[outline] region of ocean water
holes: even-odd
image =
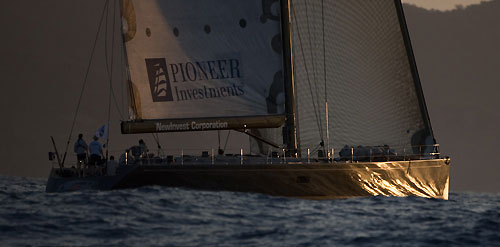
[[[69,193],[45,193],[45,180],[41,179],[0,176],[0,246],[500,246],[500,194],[476,193],[451,193],[449,201],[411,197],[406,198],[380,197],[317,201],[275,197],[258,194],[200,191],[175,188],[149,187],[128,190],[106,191],[89,191]]]

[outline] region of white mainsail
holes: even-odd
[[[133,111],[132,120],[147,120],[172,119],[176,121],[161,123],[172,127],[156,128],[156,131],[199,130],[190,128],[184,130],[176,125],[186,124],[181,119],[212,119],[213,121],[204,125],[212,127],[202,130],[232,128],[223,123],[218,125],[215,119],[230,118],[235,121],[256,123],[264,127],[270,122],[268,118],[278,116],[279,121],[271,121],[274,128],[281,125],[284,119],[283,80],[283,59],[281,49],[281,29],[280,22],[266,21],[262,0],[248,0],[244,1],[224,0],[207,1],[203,0],[153,0],[149,1],[137,0],[122,0],[122,16],[126,51],[130,73]],[[279,6],[274,14],[279,15]]]

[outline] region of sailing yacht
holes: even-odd
[[[361,0],[247,0],[243,1],[221,0],[121,0],[120,6],[125,54],[127,58],[129,102],[129,119],[120,125],[123,134],[226,130],[236,130],[249,135],[251,154],[228,155],[205,152],[199,156],[161,156],[136,159],[120,166],[116,176],[95,176],[79,177],[62,163],[51,171],[46,188],[47,192],[70,191],[84,189],[119,189],[150,185],[158,185],[206,190],[262,193],[271,195],[315,199],[326,199],[371,196],[414,196],[448,199],[450,158],[442,158],[431,126],[400,0],[365,1]]]

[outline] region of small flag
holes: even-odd
[[[95,136],[101,139],[109,137],[108,136],[108,124],[105,124],[102,126],[96,131]]]

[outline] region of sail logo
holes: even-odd
[[[180,101],[186,101],[241,96],[245,94],[244,88],[241,82],[242,75],[240,67],[240,60],[234,58],[204,61],[199,61],[175,63],[167,64],[166,59],[162,58],[145,59],[153,102]]]
[[[165,59],[159,58],[153,59],[146,59],[146,64],[150,85],[153,102],[173,101],[173,96],[172,92],[171,85],[168,73],[167,66]]]

